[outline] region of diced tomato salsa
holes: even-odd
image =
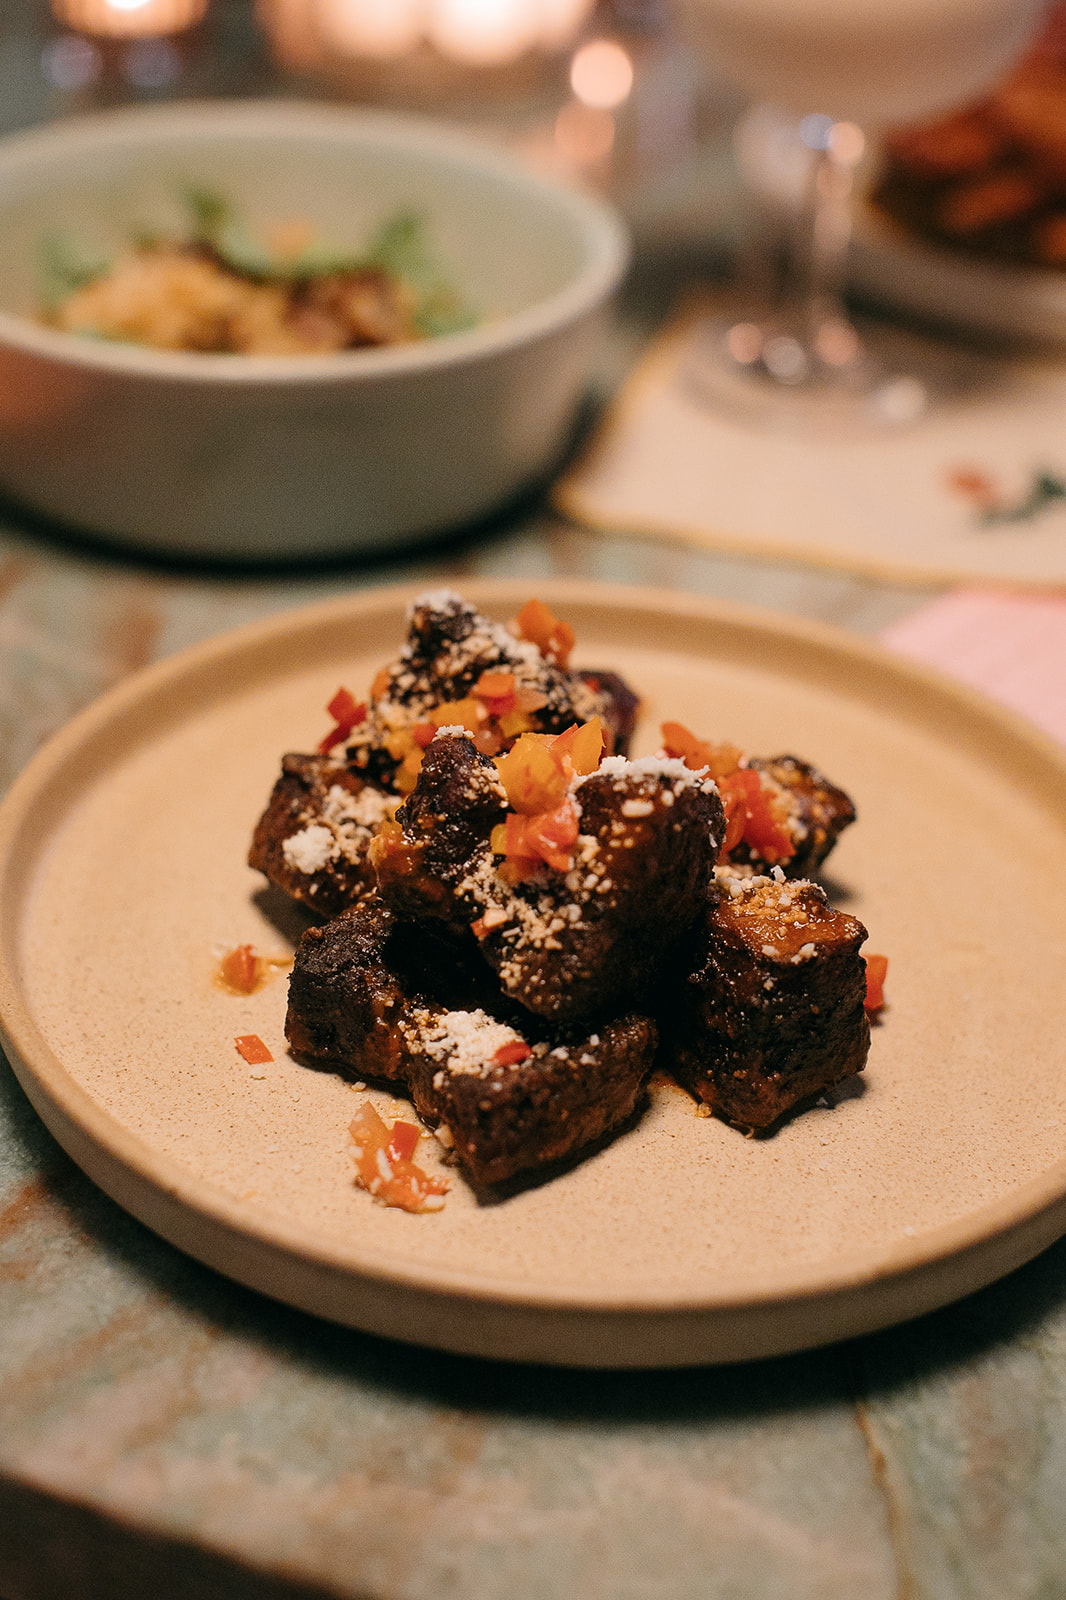
[[[228,988],[236,993],[245,994],[252,994],[259,985],[260,973],[260,965],[253,946],[249,944],[242,944],[227,953],[223,958],[218,969],[219,980]]]
[[[354,728],[366,719],[367,707],[365,703],[357,703],[350,691],[341,686],[325,708],[334,719],[336,725],[321,741],[318,747],[319,754],[326,754],[336,746],[346,740]]]
[[[568,872],[573,865],[573,849],[578,837],[578,816],[570,792],[574,778],[592,773],[598,766],[604,746],[603,726],[597,716],[587,723],[573,725],[557,736],[527,733],[518,738],[510,751],[496,762],[512,812],[492,831],[491,844],[494,852],[507,858],[501,871],[506,880],[517,882],[542,869],[543,864],[558,872]]]
[[[727,853],[741,842],[747,843],[767,864],[774,865],[787,860],[795,854],[795,843],[790,832],[775,812],[776,792],[763,785],[761,776],[757,771],[741,768],[731,776],[717,780],[727,817],[727,833],[722,852]]]
[[[541,601],[535,599],[529,601],[519,612],[512,625],[517,636],[535,644],[543,656],[562,670],[567,670],[570,652],[575,642],[574,630],[569,624],[554,617],[549,608]]]
[[[713,743],[701,740],[682,724],[669,721],[661,724],[661,734],[665,754],[684,761],[691,770],[708,769],[711,777],[717,780],[727,777],[736,772],[742,760],[742,753],[739,748],[727,742]]]
[[[757,770],[742,766],[743,756],[739,748],[728,743],[715,744],[701,740],[681,723],[666,722],[661,725],[664,754],[681,760],[692,770],[708,769],[718,788],[726,818],[726,832],[720,855],[726,857],[741,843],[746,843],[770,866],[789,860],[795,853],[795,842],[782,814],[778,793]]]
[[[258,1035],[251,1034],[235,1037],[235,1044],[239,1053],[247,1063],[253,1065],[271,1062],[275,1059],[269,1049]]]
[[[866,986],[865,1009],[872,1014],[880,1011],[885,1005],[884,987],[888,966],[888,957],[881,954],[870,954],[865,957],[866,971]]]
[[[429,1175],[412,1160],[420,1137],[420,1128],[402,1119],[388,1125],[368,1101],[362,1105],[350,1125],[350,1132],[355,1146],[356,1182],[383,1204],[412,1212],[440,1210],[444,1203],[442,1197],[450,1187],[447,1179]]]

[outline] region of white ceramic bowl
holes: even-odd
[[[505,156],[431,122],[365,111],[285,102],[246,102],[129,110],[59,123],[8,139],[0,147],[0,489],[49,518],[138,547],[208,558],[284,558],[390,547],[486,514],[547,472],[560,453],[587,381],[607,302],[626,265],[627,239],[613,212],[591,197],[531,174]],[[112,248],[140,224],[178,219],[178,192],[191,180],[225,191],[254,225],[305,217],[337,243],[358,246],[401,205],[424,213],[445,271],[481,316],[477,328],[412,345],[292,358],[168,353],[69,335],[34,323],[40,238],[57,227]]]

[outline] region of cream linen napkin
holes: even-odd
[[[993,584],[1002,587],[1066,587],[1066,360],[1013,360],[995,364],[970,392],[936,406],[917,424],[847,437],[763,431],[703,408],[691,398],[681,375],[697,315],[691,308],[663,333],[634,370],[586,452],[555,486],[555,505],[567,515],[597,530],[659,536],[754,556],[805,561],[907,582]]]

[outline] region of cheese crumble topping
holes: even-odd
[[[410,1021],[401,1022],[400,1028],[409,1046],[444,1064],[449,1073],[485,1076],[491,1071],[508,1070],[492,1059],[503,1046],[525,1041],[516,1030],[495,1020],[482,1010],[433,1012],[418,1007]],[[442,1083],[433,1082],[440,1089]]]

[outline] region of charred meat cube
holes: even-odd
[[[382,958],[396,921],[380,901],[372,899],[333,918],[326,926],[307,929],[298,945],[290,978],[285,1033],[292,1050],[300,1059],[335,1068],[350,1067],[359,1074],[389,1081],[403,1081],[403,1055],[397,1026],[408,1004],[397,972]]]
[[[300,1058],[331,1067],[350,1065],[361,1075],[404,1082],[402,1042],[395,1030],[412,1002],[458,1007],[495,1006],[502,1017],[508,1012],[469,932],[457,940],[438,924],[401,922],[375,894],[322,926],[308,929],[299,942],[290,979],[286,1037]]]
[[[517,636],[508,627],[486,618],[475,606],[447,590],[418,596],[410,609],[408,641],[396,665],[389,669],[389,696],[405,704],[412,695],[430,705],[459,701],[470,695],[484,672],[505,670],[515,676],[518,686],[530,690],[544,701],[532,714],[538,731],[560,732],[575,721],[582,722],[599,713],[607,721],[608,697],[578,673],[569,671],[545,656],[534,642]],[[617,700],[621,689],[614,687],[613,694]]]
[[[256,827],[248,857],[249,865],[265,874],[269,881],[322,916],[330,916],[355,903],[373,890],[375,881],[366,856],[371,837],[382,821],[392,816],[399,800],[325,755],[287,754],[267,807]]]
[[[350,764],[389,786],[409,793],[419,761],[419,742],[437,726],[465,722],[483,752],[492,755],[508,748],[521,730],[556,733],[599,714],[610,734],[631,732],[635,697],[619,677],[604,673],[605,688],[594,687],[590,675],[569,671],[543,655],[536,643],[483,616],[473,605],[447,590],[419,595],[408,612],[408,637],[397,659],[380,672],[373,686],[366,721],[355,730],[347,751]]]
[[[421,1117],[439,1131],[476,1184],[493,1184],[571,1156],[623,1124],[632,1115],[653,1064],[658,1034],[650,1018],[633,1014],[597,1024],[594,1032],[531,1039],[532,1029],[501,1024],[483,1010],[461,1012],[417,1007],[401,1027],[409,1053],[409,1080],[413,1101]]]
[[[794,842],[794,853],[779,863],[789,878],[802,879],[817,871],[834,847],[840,835],[856,818],[856,810],[851,798],[814,766],[794,756],[785,754],[769,758],[751,758],[749,765],[778,787],[787,806],[786,827]],[[763,866],[757,850],[743,844],[729,856],[731,862]]]
[[[607,752],[627,756],[640,707],[640,698],[622,677],[614,672],[595,669],[578,669],[576,674],[592,691],[603,699],[603,706],[599,713],[610,736],[607,742]]]
[[[483,954],[506,994],[540,1016],[567,1022],[638,1003],[651,992],[679,941],[701,913],[725,826],[715,787],[674,760],[650,759],[634,763],[613,756],[572,788],[579,829],[565,872],[542,865],[525,881],[513,881],[487,835],[502,790],[495,789],[470,741],[457,734],[435,740],[427,756],[426,775],[395,819],[403,832],[382,834],[373,846],[382,897],[402,914],[438,916],[472,926]],[[436,802],[423,803],[422,782],[438,794],[440,769],[447,768],[450,794],[469,794],[468,808],[481,807],[481,826],[471,831],[474,847],[463,865],[448,846],[465,831],[462,811],[445,816]]]
[[[366,858],[371,835],[414,787],[424,751],[441,725],[465,726],[481,752],[492,756],[510,748],[518,734],[528,730],[555,733],[600,715],[608,742],[627,742],[635,717],[637,699],[617,674],[568,672],[542,654],[537,644],[486,618],[458,596],[446,591],[419,597],[409,610],[409,637],[397,660],[379,672],[367,704],[359,704],[343,689],[329,707],[339,723],[314,754],[287,754],[270,801],[256,828],[249,859],[271,882],[324,916],[334,914],[373,889],[374,876]],[[342,698],[350,702],[351,721],[335,707]],[[330,752],[343,741],[344,757]]]
[[[858,919],[832,909],[822,889],[809,882],[786,882],[782,876],[739,879],[720,873],[697,939],[695,957],[688,978],[676,984],[664,1002],[663,1019],[670,1022],[671,1069],[678,1080],[723,1119],[749,1129],[766,1130],[795,1104],[862,1070],[869,1049],[869,1026],[864,1007],[866,966],[859,952],[867,932]]]
[[[433,739],[424,756],[415,789],[396,813],[395,824],[375,845],[370,855],[384,899],[397,915],[411,918],[434,917],[454,921],[459,928],[468,924],[477,912],[464,914],[456,907],[455,891],[468,874],[471,862],[484,850],[493,828],[503,819],[508,799],[493,762],[477,751],[469,737],[447,731]]]
[[[734,744],[700,739],[680,722],[662,723],[663,752],[683,760],[691,770],[706,772],[718,785],[728,822],[722,862],[758,874],[779,866],[790,878],[803,878],[823,863],[843,829],[855,820],[855,807],[847,794],[833,784],[813,765],[788,754],[768,758],[748,757]]]
[[[464,1007],[492,1006],[499,1001],[498,989],[477,953],[472,936],[454,939],[438,924],[400,922],[375,895],[321,926],[308,929],[299,942],[290,979],[286,1037],[300,1058],[329,1067],[349,1065],[361,1075],[405,1082],[401,1066],[403,1046],[396,1029],[411,1003]],[[505,1003],[496,1004],[501,1017],[508,1013]]]
[[[370,899],[321,928],[308,929],[298,948],[290,985],[286,1033],[293,1051],[305,1061],[407,1086],[420,1117],[437,1130],[475,1183],[491,1184],[574,1154],[629,1119],[646,1081],[656,1049],[656,1030],[649,1018],[633,1015],[600,1023],[594,1032],[547,1030],[507,1005],[481,961],[431,927],[400,924],[381,903]]]

